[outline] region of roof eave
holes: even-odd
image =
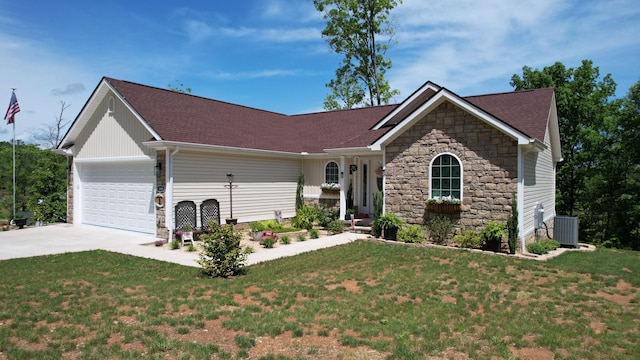
[[[237,147],[226,146],[207,144],[188,143],[184,142],[159,140],[160,141],[151,140],[142,143],[149,148],[158,150],[165,149],[172,150],[179,147],[182,150],[194,150],[227,153],[253,155],[299,158],[304,154],[298,153],[279,151],[260,149],[243,148]]]

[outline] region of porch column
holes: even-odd
[[[340,172],[339,176],[340,190],[340,194],[339,219],[344,219],[346,212],[346,192],[345,194],[346,186],[346,170],[345,172],[346,166],[346,157],[341,155],[340,160]]]

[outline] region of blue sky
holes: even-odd
[[[98,1],[0,0],[0,110],[4,115],[14,86],[22,110],[16,117],[16,137],[29,142],[34,131],[54,122],[60,110],[60,100],[72,105],[65,112],[65,118],[74,119],[100,80],[104,76],[165,88],[179,80],[196,95],[287,114],[320,111],[327,91],[325,85],[332,77],[342,58],[331,52],[320,34],[325,22],[309,0],[246,0],[228,1],[104,0]],[[540,68],[559,61],[570,67],[578,67],[582,59],[592,59],[603,75],[610,72],[618,85],[617,96],[623,96],[631,85],[640,79],[640,3],[636,0],[448,0],[406,0],[392,12],[396,28],[395,44],[388,53],[394,67],[386,74],[391,86],[402,91],[394,102],[401,102],[428,79],[463,96],[513,90],[508,84],[513,73],[521,74],[523,65]],[[10,141],[13,129],[3,121],[0,127],[0,141]]]

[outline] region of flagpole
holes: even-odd
[[[13,143],[12,141],[13,147],[13,219],[15,219],[16,215],[16,148],[15,127],[15,118],[12,122],[13,134]],[[12,94],[14,94],[16,89],[17,88],[12,88]]]
[[[15,122],[14,120],[12,124],[13,126],[13,219],[15,219],[16,215],[16,152],[15,141],[16,143],[15,136]]]

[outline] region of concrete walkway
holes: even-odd
[[[94,226],[66,224],[55,224],[46,226],[0,232],[0,260],[94,250],[99,249],[189,266],[200,267],[196,262],[198,256],[195,252],[171,251],[160,247],[148,246],[157,240],[154,236]],[[292,244],[250,254],[245,265],[250,265],[283,257],[293,256],[302,253],[348,243],[360,239],[364,239],[368,235],[351,233],[344,233]]]

